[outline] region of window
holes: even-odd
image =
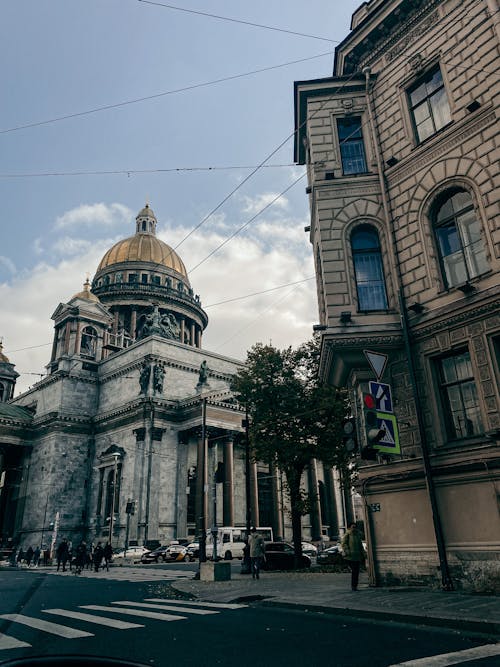
[[[351,245],[354,265],[359,311],[365,311],[386,310],[388,306],[382,264],[380,244],[377,231],[369,225],[364,224],[356,228],[351,235]]]
[[[156,275],[151,277],[151,282],[157,285],[160,285],[161,283],[161,277]]]
[[[481,235],[480,225],[476,216],[471,195],[464,189],[447,190],[435,204],[432,214],[433,224],[436,237],[439,255],[446,286],[449,287],[462,284],[488,270],[485,248]]]
[[[138,274],[134,273],[130,273],[128,276],[128,282],[131,283],[137,283],[138,281]]]
[[[93,327],[87,326],[82,331],[81,337],[80,352],[81,356],[94,359],[96,355],[97,336],[97,332]]]
[[[337,125],[341,156],[343,174],[348,175],[352,174],[365,173],[367,170],[363,140],[361,128],[361,121],[360,117],[352,117],[348,118],[341,118],[337,119]]]
[[[417,141],[420,143],[437,132],[451,121],[450,111],[442,76],[438,66],[431,70],[412,87],[408,93],[409,97],[410,109],[415,129]]]
[[[448,437],[453,440],[467,438],[482,433],[483,429],[481,419],[477,391],[472,371],[472,366],[469,352],[465,351],[440,359],[438,363],[440,391],[445,417]]]
[[[147,284],[148,282],[148,275],[146,274],[141,274],[141,281],[143,284]]]

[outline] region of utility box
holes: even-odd
[[[208,561],[200,563],[200,581],[229,581],[231,578],[231,563],[224,561],[216,562]]]

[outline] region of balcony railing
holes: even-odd
[[[91,291],[98,296],[103,293],[124,292],[129,292],[149,294],[157,294],[162,296],[163,298],[174,297],[190,302],[201,308],[201,304],[199,296],[190,294],[187,290],[180,290],[170,287],[153,283],[137,283],[121,282],[123,283],[102,284],[98,287],[94,285]]]

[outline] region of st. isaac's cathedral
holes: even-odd
[[[183,262],[175,251],[156,236],[157,219],[148,204],[137,214],[135,234],[113,245],[103,256],[91,284],[88,279],[79,293],[55,308],[53,345],[46,376],[27,391],[13,399],[17,374],[14,364],[0,351],[0,545],[47,546],[56,539],[98,541],[111,539],[113,547],[123,546],[128,535],[129,544],[164,544],[174,539],[198,536],[202,515],[211,527],[215,511],[218,525],[244,525],[246,518],[244,412],[232,395],[229,382],[243,363],[202,349],[202,338],[209,319],[192,288]],[[310,515],[304,518],[304,536],[318,540],[322,534],[335,536],[344,522],[345,501],[334,471],[312,461],[305,484],[318,492]],[[273,527],[275,537],[290,537],[289,517],[279,471],[252,461],[250,465],[250,496],[252,524]]]

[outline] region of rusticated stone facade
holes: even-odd
[[[444,569],[455,587],[466,586],[480,590],[500,588],[500,513],[499,509],[500,363],[499,271],[500,261],[498,114],[500,97],[499,77],[500,9],[497,0],[373,0],[362,4],[353,16],[351,32],[336,49],[333,77],[295,83],[296,162],[307,165],[311,216],[310,236],[316,267],[324,381],[350,388],[360,450],[367,446],[362,398],[374,377],[363,351],[372,350],[389,356],[382,382],[390,385],[402,453],[370,462],[360,459],[359,488],[363,493],[372,582],[445,582]]]

